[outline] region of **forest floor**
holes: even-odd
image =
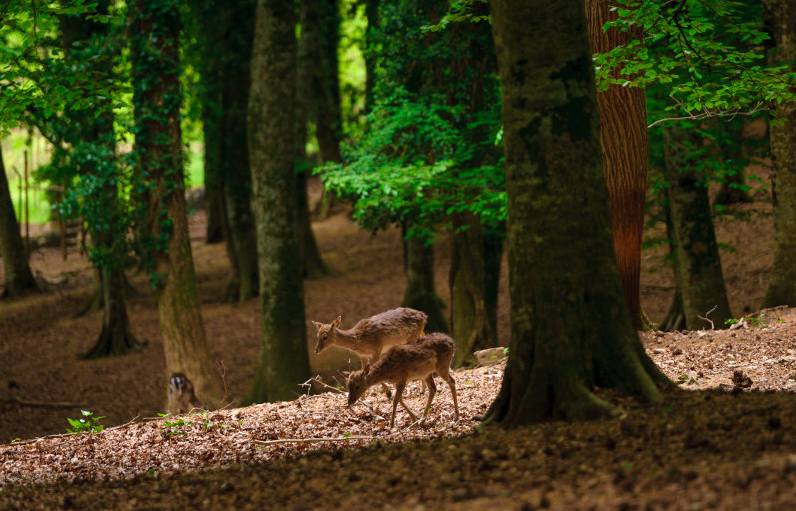
[[[499,390],[502,365],[455,372],[462,420],[451,425],[453,406],[447,386],[441,384],[428,423],[409,425],[407,416],[399,410],[396,431],[388,432],[389,401],[374,393],[350,412],[337,392],[309,395],[299,386],[296,401],[236,409],[253,377],[259,349],[259,300],[232,305],[221,300],[227,273],[224,246],[204,244],[202,212],[192,215],[193,247],[206,330],[213,355],[223,364],[228,407],[219,411],[164,419],[164,365],[156,310],[142,275],[129,275],[139,293],[128,301],[134,335],[148,343],[143,350],[120,357],[88,361],[78,359],[98,336],[102,312],[74,317],[90,296],[92,272],[85,258],[73,250],[64,262],[58,249],[37,249],[30,263],[47,290],[0,307],[0,509],[334,509],[483,509],[768,509],[796,504],[796,313],[791,309],[769,310],[734,330],[642,334],[651,357],[682,390],[668,394],[663,406],[645,406],[616,395],[605,395],[628,411],[619,419],[579,424],[556,422],[510,431],[475,431],[478,419]],[[308,345],[315,344],[311,320],[327,322],[341,314],[346,329],[361,318],[400,305],[404,283],[399,233],[394,230],[374,235],[360,231],[343,210],[313,227],[331,276],[305,282]],[[740,318],[758,310],[771,266],[772,221],[766,201],[734,209],[752,214],[748,222],[728,219],[717,222],[718,241],[735,249],[722,251],[722,262],[733,314]],[[674,287],[661,247],[644,252],[641,303],[651,320],[660,322],[669,307]],[[64,436],[68,418],[79,418],[81,408],[103,416],[107,431],[94,435]],[[333,349],[311,356],[313,371],[327,376],[354,363],[344,350]],[[436,289],[447,303],[448,244],[443,240],[436,247]],[[509,342],[508,297],[504,260],[499,317],[501,343]],[[412,386],[409,404],[419,411],[425,398]]]

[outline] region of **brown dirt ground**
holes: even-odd
[[[279,461],[241,460],[231,466],[199,472],[159,472],[119,481],[91,480],[60,485],[7,487],[0,495],[0,509],[171,509],[192,506],[209,509],[325,509],[342,506],[350,508],[419,509],[432,506],[453,509],[479,509],[488,505],[503,509],[681,509],[770,508],[796,502],[796,454],[796,403],[791,392],[742,392],[730,382],[735,369],[752,378],[752,390],[792,390],[796,385],[796,334],[791,311],[774,311],[768,326],[724,332],[645,334],[645,343],[656,362],[685,388],[736,390],[674,393],[668,397],[664,408],[639,406],[618,396],[608,396],[629,409],[626,418],[587,424],[554,423],[508,432],[490,430],[483,434],[394,445],[377,442],[352,451],[339,451],[333,446]],[[0,306],[0,443],[63,432],[82,407],[105,416],[104,425],[120,425],[135,417],[152,417],[164,409],[164,365],[156,311],[142,275],[129,276],[140,293],[128,301],[134,334],[149,343],[143,351],[116,358],[82,362],[76,357],[91,346],[99,332],[100,312],[81,318],[73,317],[90,295],[91,270],[84,257],[73,251],[65,263],[57,249],[36,249],[30,263],[40,278],[53,282],[45,292]],[[373,236],[359,230],[344,211],[314,225],[317,241],[333,275],[305,283],[308,346],[314,344],[311,320],[327,322],[340,313],[347,328],[360,318],[400,305],[404,286],[399,233],[394,230]],[[220,301],[227,274],[224,246],[204,244],[202,212],[192,215],[193,248],[206,328],[213,355],[224,364],[229,406],[239,403],[253,377],[258,353],[259,300],[234,305]],[[753,213],[751,222],[717,221],[718,240],[737,249],[721,255],[732,313],[739,317],[758,309],[769,277],[773,228],[765,192],[754,205],[738,208]],[[661,264],[662,248],[643,253],[642,306],[655,323],[665,316],[673,293],[672,273]],[[356,363],[343,349],[310,356],[314,373],[324,373]],[[447,302],[448,245],[444,240],[436,245],[436,289]],[[507,281],[504,261],[499,318],[501,343],[507,344],[509,336]],[[13,396],[28,402],[78,404],[70,407],[23,406],[8,399]],[[0,463],[18,449],[0,445]]]

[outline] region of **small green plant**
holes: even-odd
[[[184,427],[194,424],[181,418],[176,420],[169,420],[170,414],[159,413],[158,415],[164,418],[164,421],[163,425],[169,429],[169,436],[174,436],[179,434],[183,435],[187,435],[187,433],[181,429]]]
[[[78,419],[66,418],[72,427],[67,429],[66,431],[73,434],[86,433],[99,433],[106,427],[98,422],[106,416],[93,417],[93,412],[85,410],[81,410],[82,418]]]

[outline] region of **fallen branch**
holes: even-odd
[[[255,439],[238,442],[239,444],[248,443],[255,443],[261,445],[271,445],[285,443],[321,442],[332,441],[366,440],[379,440],[386,437],[367,436],[351,435],[352,436],[340,437],[316,438],[294,439],[281,439],[264,441]]]
[[[308,394],[311,386],[311,382],[314,382],[331,391],[336,393],[345,394],[345,391],[335,387],[329,385],[322,381],[319,376],[316,376],[311,378],[299,386],[304,386],[308,387]]]
[[[715,305],[712,309],[708,311],[704,317],[697,315],[698,318],[708,322],[711,324],[711,330],[714,330],[714,325],[713,321],[708,318],[709,314],[713,312],[717,307],[717,305]]]
[[[86,408],[86,404],[67,402],[44,402],[23,400],[15,396],[0,399],[0,402],[4,402],[16,404],[22,406],[48,408]]]

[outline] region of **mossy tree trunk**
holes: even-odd
[[[258,294],[257,248],[255,224],[251,205],[252,181],[247,142],[247,114],[251,75],[251,49],[253,34],[255,4],[253,0],[235,0],[226,3],[219,21],[224,29],[221,44],[222,77],[221,104],[221,174],[224,182],[225,202],[231,245],[238,277],[234,298],[242,302]]]
[[[508,365],[499,394],[488,414],[487,423],[498,423],[507,427],[555,418],[574,420],[616,416],[620,410],[591,392],[594,387],[615,388],[653,402],[663,400],[658,385],[668,381],[645,354],[626,307],[613,250],[607,190],[599,138],[599,120],[584,3],[536,0],[518,4],[502,0],[492,2],[492,22],[502,86],[502,107],[508,206],[508,232],[512,335]]]
[[[640,282],[641,252],[645,211],[647,163],[649,156],[649,145],[647,132],[645,91],[641,88],[610,85],[608,89],[597,94],[600,114],[601,145],[603,152],[603,166],[609,191],[611,222],[614,251],[627,306],[636,330],[641,330],[643,326],[640,302]],[[586,0],[586,9],[592,52],[604,53],[643,36],[641,27],[634,25],[623,31],[613,28],[606,32],[602,30],[605,23],[618,19],[618,12],[608,0]]]
[[[704,176],[695,169],[696,163],[691,155],[702,145],[702,139],[696,134],[672,125],[664,129],[664,154],[666,179],[670,184],[667,192],[669,213],[673,238],[677,283],[680,292],[685,328],[691,330],[710,328],[712,320],[714,328],[723,328],[725,321],[731,317],[719,254],[711,216],[709,198]]]
[[[295,111],[296,123],[296,155],[297,189],[300,229],[299,238],[301,257],[303,267],[302,274],[305,278],[318,278],[328,274],[328,270],[323,262],[311,225],[307,184],[310,171],[310,164],[307,159],[306,149],[307,133],[307,124],[309,116],[309,102],[311,97],[310,80],[316,65],[313,55],[313,37],[317,36],[312,31],[313,17],[317,15],[317,0],[302,0],[300,4],[300,23],[302,27],[311,27],[308,34],[303,29],[298,44],[298,50],[297,77]]]
[[[295,3],[289,0],[258,0],[255,22],[255,32],[252,59],[252,86],[249,101],[248,124],[250,159],[252,165],[254,198],[253,207],[256,221],[258,245],[262,332],[259,361],[253,384],[244,402],[251,403],[293,399],[299,391],[297,384],[306,381],[310,373],[305,324],[303,284],[298,232],[299,220],[295,166],[295,101],[297,46],[295,31],[296,22]]]
[[[2,152],[0,148],[0,254],[3,260],[5,276],[5,286],[1,294],[0,298],[16,298],[27,292],[32,291],[38,288],[29,265],[23,240],[20,234],[19,225],[16,218],[3,160]]]
[[[492,327],[494,323],[490,320],[486,294],[486,257],[483,230],[480,220],[470,212],[452,214],[452,227],[450,279],[451,307],[451,322],[452,336],[456,343],[456,351],[453,361],[453,367],[474,363],[473,351],[496,346],[497,340]]]
[[[773,163],[772,184],[774,203],[775,236],[774,243],[774,260],[771,276],[762,307],[772,307],[780,305],[796,306],[796,103],[784,103],[777,106],[776,117],[783,120],[784,124],[771,124],[771,150]],[[771,60],[779,64],[796,62],[796,3],[786,0],[766,0],[767,16],[768,24],[771,28],[775,47],[772,52]]]
[[[135,151],[138,156],[138,168],[141,178],[140,185],[147,212],[144,238],[151,281],[155,291],[166,362],[166,373],[162,382],[165,388],[169,375],[182,371],[193,383],[198,399],[211,409],[219,407],[223,398],[223,387],[208,347],[199,302],[189,234],[185,195],[180,121],[179,58],[178,46],[180,25],[179,0],[133,0],[129,6],[132,14],[131,45],[132,77],[134,87]]]
[[[428,316],[425,332],[448,332],[448,326],[443,309],[442,301],[436,293],[434,281],[434,248],[432,244],[426,245],[425,240],[418,237],[410,237],[404,241],[405,266],[407,279],[407,285],[404,297],[401,305],[425,312]]]

